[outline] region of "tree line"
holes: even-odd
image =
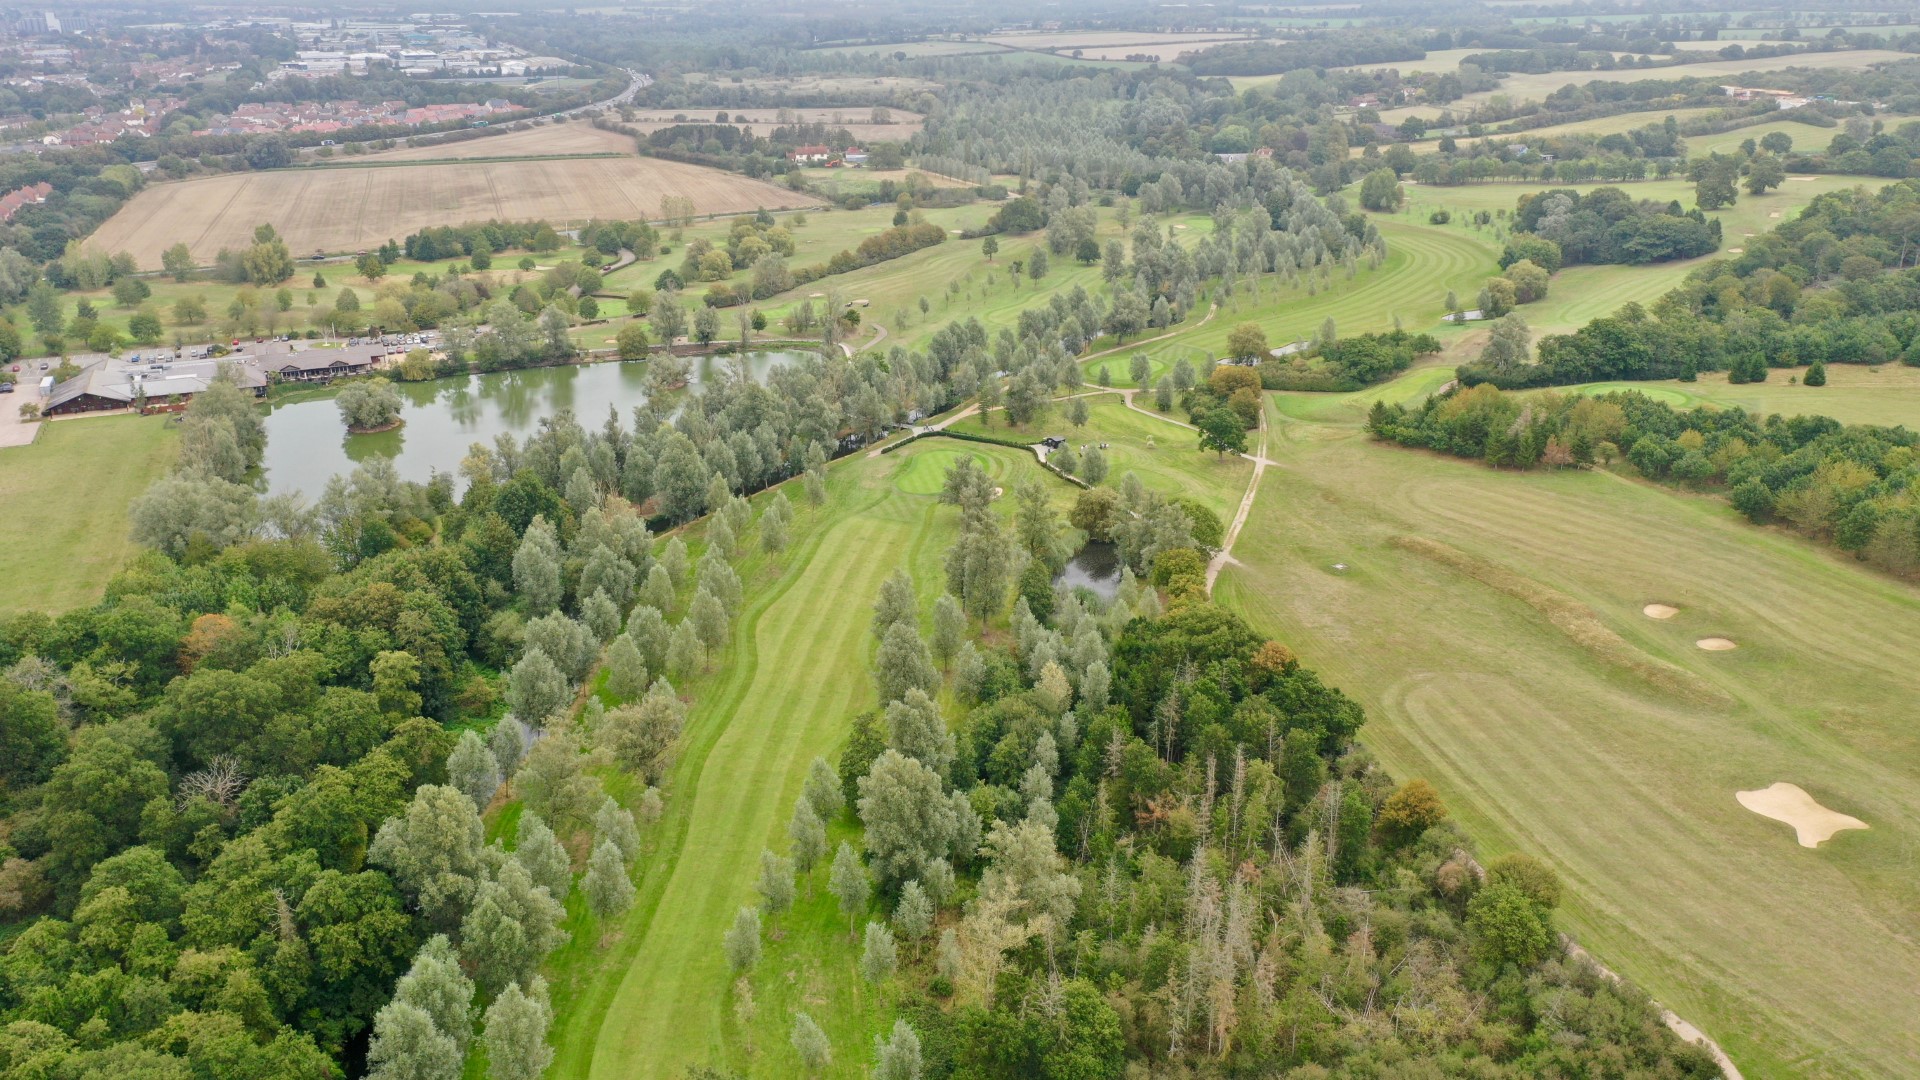
[[[1760,417],[1740,410],[1677,409],[1630,390],[1598,396],[1541,394],[1521,397],[1486,384],[1430,398],[1418,407],[1375,403],[1367,424],[1375,438],[1482,460],[1496,467],[1575,467],[1623,461],[1649,479],[1685,488],[1719,493],[1751,521],[1781,523],[1818,542],[1829,543],[1889,573],[1910,577],[1920,572],[1920,515],[1907,495],[1920,477],[1920,437],[1905,429],[1845,424],[1823,416]]]

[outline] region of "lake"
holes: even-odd
[[[611,404],[629,424],[631,407],[644,403],[646,364],[609,361],[597,364],[525,369],[395,385],[404,402],[401,427],[385,432],[350,436],[331,397],[271,407],[266,420],[267,443],[263,465],[271,493],[303,492],[310,501],[318,498],[329,478],[350,473],[356,465],[376,457],[390,458],[403,479],[425,482],[437,471],[455,475],[469,447],[476,442],[491,444],[497,435],[508,432],[524,439],[543,420],[570,409],[584,427],[599,429]],[[777,366],[807,355],[794,352],[747,353],[748,368],[756,379]],[[695,357],[693,392],[698,393],[735,357]]]

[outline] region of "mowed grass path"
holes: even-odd
[[[172,465],[177,449],[177,430],[167,417],[110,416],[47,422],[32,445],[0,449],[0,553],[4,552],[5,571],[0,573],[0,614],[34,610],[56,613],[97,600],[109,578],[120,570],[136,548],[129,536],[129,504]]]
[[[1920,735],[1910,722],[1920,680],[1911,655],[1920,624],[1920,593],[1789,535],[1748,525],[1716,499],[1686,495],[1601,473],[1519,474],[1368,442],[1358,425],[1376,391],[1348,396],[1277,395],[1270,411],[1272,468],[1216,594],[1368,707],[1364,739],[1398,779],[1429,778],[1489,856],[1516,849],[1553,862],[1570,887],[1563,923],[1585,946],[1720,1041],[1748,1077],[1920,1075],[1920,884],[1911,867],[1920,839]],[[1394,541],[1410,536],[1440,542],[1584,606],[1636,656],[1681,667],[1725,695],[1725,705],[1700,705],[1665,691],[1553,625],[1531,605]],[[1734,792],[1795,782],[1825,805],[1870,823],[1808,851],[1787,827],[1744,810]],[[1708,654],[1692,644],[1702,636],[1732,637],[1738,651]],[[1681,608],[1667,623],[1641,615],[1651,601]],[[1430,383],[1432,368],[1407,378]]]
[[[836,1045],[835,1075],[860,1075],[870,1039],[892,1021],[852,970],[858,947],[821,927],[840,921],[820,867],[785,924],[792,930],[785,943],[771,939],[755,978],[759,1006],[751,1026],[738,1024],[721,939],[739,907],[758,902],[753,888],[762,848],[786,851],[785,827],[813,756],[833,756],[855,714],[876,704],[870,673],[872,604],[886,575],[908,566],[929,602],[940,581],[941,559],[958,518],[924,490],[922,454],[947,455],[960,444],[931,440],[884,457],[843,462],[831,473],[829,502],[817,509],[798,507],[795,545],[781,559],[778,577],[755,556],[741,563],[749,598],[717,673],[691,687],[696,700],[668,787],[668,813],[651,837],[655,849],[641,858],[640,898],[620,929],[597,942],[575,942],[558,959],[555,1077],[678,1077],[688,1065],[709,1063],[763,1075],[798,1073],[785,1038],[795,1009],[806,1008]],[[1011,474],[1018,452],[979,446],[996,478]]]

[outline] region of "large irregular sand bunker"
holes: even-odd
[[[1643,607],[1643,614],[1651,619],[1662,620],[1670,619],[1679,613],[1677,608],[1666,604],[1658,603],[1649,603]]]
[[[1762,790],[1736,792],[1736,798],[1742,806],[1760,815],[1789,824],[1794,828],[1801,847],[1814,848],[1840,831],[1870,828],[1867,824],[1856,818],[1823,807],[1801,788],[1794,784],[1778,782]]]
[[[1732,651],[1738,647],[1734,641],[1721,637],[1708,637],[1697,640],[1696,644],[1698,648],[1709,651]]]

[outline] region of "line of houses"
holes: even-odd
[[[9,192],[0,198],[0,222],[10,221],[14,214],[24,207],[45,202],[53,190],[50,183],[43,181]]]

